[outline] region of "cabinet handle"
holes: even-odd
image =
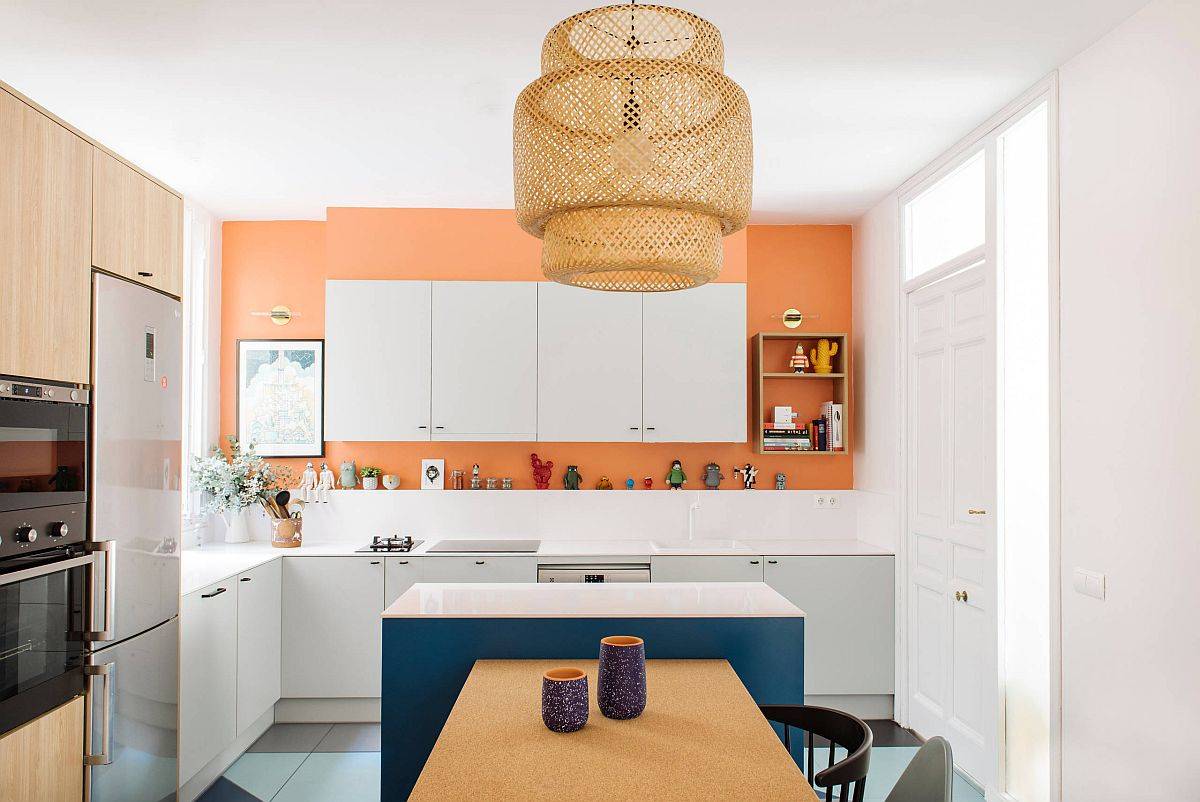
[[[640,427],[634,426],[635,427],[630,427],[628,428],[632,431],[636,431],[640,429]]]
[[[402,560],[404,561],[399,561],[398,564],[403,565],[408,565],[410,561],[406,560]]]
[[[968,509],[968,515],[987,515],[986,510],[978,509]]]
[[[779,563],[778,562],[777,560],[776,560],[768,560],[768,564],[774,565]]]
[[[428,429],[428,426],[426,425],[419,425],[418,428],[421,429]]]
[[[380,561],[372,561],[371,560],[370,565],[379,565],[381,564]]]
[[[435,429],[439,429],[440,430],[446,428],[443,426],[435,426]]]
[[[142,277],[152,277],[154,273],[142,271],[138,271],[137,274]]]
[[[248,577],[243,577],[238,581],[243,582],[248,582],[252,581],[252,578]]]
[[[99,665],[85,665],[83,670],[87,680],[89,696],[88,703],[89,707],[96,695],[92,677],[103,677],[104,689],[102,700],[101,725],[101,752],[92,753],[92,727],[89,722],[85,735],[85,747],[84,764],[90,766],[107,765],[112,762],[111,734],[112,698],[113,693],[112,677],[115,661]]]
[[[654,431],[655,429],[656,428],[652,426],[648,426],[646,427],[645,427],[647,431]]]
[[[205,599],[214,597],[224,593],[228,590],[224,587],[220,587],[211,593],[205,594],[201,594],[201,598]]]
[[[486,561],[480,560],[474,562],[477,565],[484,565]]]
[[[752,565],[756,565],[760,564],[760,561],[758,560],[751,560],[750,563]]]

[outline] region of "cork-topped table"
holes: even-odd
[[[648,705],[640,718],[620,722],[605,718],[596,707],[596,660],[481,660],[476,662],[422,771],[410,800],[500,799],[545,800],[633,799],[650,800],[743,799],[816,802],[817,797],[727,660],[647,660]],[[582,730],[567,735],[549,731],[541,721],[541,675],[547,668],[572,665],[587,671],[591,704],[588,723]]]

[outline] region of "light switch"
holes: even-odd
[[[1076,567],[1073,574],[1073,587],[1077,593],[1103,600],[1106,595],[1106,575],[1096,572]]]

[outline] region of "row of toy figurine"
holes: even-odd
[[[534,484],[537,489],[549,489],[554,461],[544,461],[535,453],[530,457]],[[676,490],[682,489],[688,480],[680,459],[672,462],[664,480],[669,489]],[[721,481],[726,478],[717,463],[711,462],[704,466],[704,488],[715,490],[719,489]],[[751,490],[755,487],[758,471],[752,464],[732,467],[732,473],[740,478],[744,489]],[[584,479],[577,465],[568,465],[563,477],[563,488],[567,490],[581,490]],[[596,490],[613,490],[613,485],[608,476],[601,476],[596,485]],[[786,476],[780,472],[776,476],[776,489],[786,489]],[[648,476],[643,479],[643,487],[648,490],[653,488],[653,478]],[[637,485],[631,476],[625,480],[625,489],[632,490]]]
[[[302,474],[299,488],[301,499],[307,503],[327,503],[329,499],[329,492],[335,488],[335,476],[325,463],[322,463],[319,475],[310,460]]]
[[[823,338],[817,341],[817,347],[805,354],[805,344],[801,342],[797,344],[794,355],[789,359],[789,367],[796,373],[805,373],[811,371],[818,374],[827,374],[833,372],[833,358],[838,354],[839,344]]]

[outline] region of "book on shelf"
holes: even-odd
[[[843,412],[842,404],[831,402],[825,402],[822,407],[822,417],[826,426],[828,451],[840,451],[844,449]]]
[[[813,428],[814,436],[814,450],[821,451],[828,451],[828,440],[827,427],[824,418],[818,418],[812,420],[811,424]]]

